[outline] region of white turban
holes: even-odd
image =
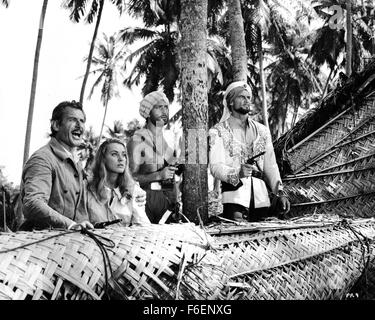
[[[169,101],[165,94],[163,92],[159,91],[154,91],[146,95],[140,103],[140,107],[139,111],[140,115],[146,119],[148,118],[152,109],[155,105],[169,105]]]
[[[252,92],[250,87],[246,82],[242,81],[235,81],[237,82],[232,82],[227,88],[224,95],[223,102],[224,107],[223,112],[223,114],[219,122],[219,123],[222,122],[226,121],[231,115],[230,111],[227,105],[227,97],[230,92],[235,88],[239,87],[243,87],[245,89],[252,95]]]

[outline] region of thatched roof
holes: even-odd
[[[280,138],[275,145],[276,154],[281,160],[279,164],[283,173],[283,180],[293,206],[287,217],[298,216],[317,213],[336,214],[347,217],[375,217],[375,62],[371,62],[361,73],[355,75],[330,93],[324,100],[319,107],[307,114],[295,127]]]
[[[310,136],[314,136],[316,132],[349,108],[353,108],[353,111],[358,111],[369,97],[375,92],[375,61],[368,64],[366,68],[361,72],[352,76],[345,82],[340,85],[326,96],[319,106],[311,110],[290,130],[277,140],[275,144],[275,149],[276,155],[279,160],[279,164],[283,175],[292,174],[294,170],[290,166],[290,162],[288,162],[288,154],[298,147],[298,146],[307,142]]]

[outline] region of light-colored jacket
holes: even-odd
[[[78,223],[88,219],[88,215],[86,205],[86,194],[84,184],[84,173],[80,163],[76,164],[72,158],[55,138],[52,137],[48,144],[39,149],[29,158],[24,167],[22,176],[20,197],[22,205],[23,214],[28,223],[35,228],[46,228],[50,227],[61,228],[67,228],[74,222]]]
[[[145,205],[141,206],[134,200],[138,194],[145,194],[145,193],[136,182],[132,197],[121,196],[119,188],[114,189],[114,196],[111,204],[107,201],[101,202],[92,188],[88,187],[88,210],[90,222],[94,224],[99,222],[110,221],[117,219],[122,219],[121,223],[113,226],[127,226],[136,224],[140,225],[145,224],[151,224],[145,212]],[[109,194],[111,191],[108,187]]]
[[[227,191],[222,193],[222,203],[234,203],[242,205],[248,208],[250,203],[251,189],[251,178],[253,183],[255,208],[266,207],[270,207],[270,201],[265,181],[273,193],[276,193],[283,188],[273,148],[270,132],[265,126],[248,118],[248,130],[253,133],[250,141],[243,142],[236,139],[230,126],[227,120],[223,122],[219,123],[209,130],[210,147],[209,154],[210,171],[215,178],[235,186],[240,182],[239,173],[242,164],[246,163],[249,158],[265,151],[264,155],[260,156],[257,160],[258,167],[264,176],[264,181],[255,177],[241,178],[243,186],[234,191]]]

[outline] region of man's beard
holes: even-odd
[[[248,114],[250,112],[250,108],[245,108],[241,107],[239,108],[236,110],[235,110],[236,112],[241,114],[244,115]]]

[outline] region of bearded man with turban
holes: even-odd
[[[129,166],[134,178],[146,192],[146,213],[151,223],[161,223],[170,221],[167,216],[178,209],[177,196],[177,187],[176,180],[180,179],[176,175],[176,165],[181,150],[179,144],[171,130],[167,130],[166,127],[169,121],[169,101],[164,93],[157,91],[153,91],[145,96],[140,104],[140,115],[146,119],[146,123],[144,127],[136,131],[133,136],[129,141],[127,146],[129,157]]]
[[[223,101],[224,107],[223,115],[220,121],[209,131],[210,145],[209,157],[211,174],[217,179],[221,181],[223,210],[223,218],[239,221],[257,221],[272,214],[269,192],[274,195],[282,213],[288,212],[290,208],[290,203],[285,195],[273,148],[271,136],[269,129],[260,123],[250,118],[252,93],[248,83],[237,81],[230,84],[225,92]],[[253,162],[248,160],[260,154]]]

